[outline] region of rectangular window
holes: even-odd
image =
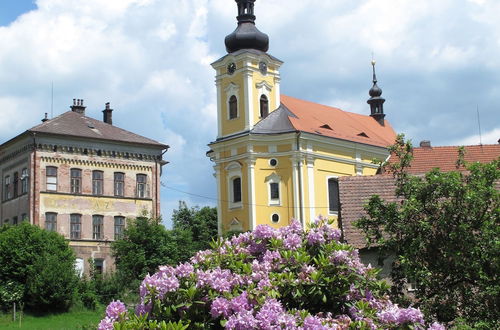
[[[93,215],[93,239],[97,240],[101,240],[103,237],[103,216],[101,215]]]
[[[96,195],[102,195],[103,193],[103,172],[101,171],[93,171],[92,175],[93,181],[93,194]]]
[[[48,231],[57,231],[57,213],[49,212],[48,211],[45,215],[45,229]]]
[[[142,198],[148,197],[147,196],[147,176],[144,174],[137,174],[136,181],[137,179],[137,189],[136,187],[137,194],[136,192],[137,197]]]
[[[49,166],[46,169],[46,190],[49,191],[57,191],[57,167]]]
[[[114,195],[117,196],[124,196],[124,184],[125,174],[123,173],[115,172],[114,175]]]
[[[104,260],[102,259],[95,259],[93,260],[94,264],[94,269],[96,273],[102,274],[104,269]]]
[[[19,176],[18,172],[15,172],[13,178],[13,198],[19,197],[18,196],[19,178]]]
[[[115,216],[114,219],[114,239],[117,240],[122,238],[123,236],[124,229],[125,225],[125,217],[121,216]]]
[[[27,168],[23,168],[21,174],[21,194],[24,194],[28,192],[28,170]]]
[[[270,184],[270,198],[273,200],[279,200],[280,196],[279,195],[279,183],[273,182],[271,183]]]
[[[21,221],[24,221],[22,222],[27,221],[29,220],[27,214],[25,213],[23,213],[21,217]]]
[[[18,223],[18,218],[19,217],[15,216],[14,215],[12,223],[13,225],[17,225]]]
[[[81,237],[81,215],[79,214],[71,214],[70,217],[70,238],[73,239],[80,239]]]
[[[10,176],[5,176],[4,181],[4,200],[9,200],[11,198],[10,185]]]
[[[234,178],[232,182],[233,194],[233,203],[241,202],[241,178],[237,177],[238,178]]]
[[[82,169],[71,169],[70,172],[70,183],[71,193],[76,194],[80,194],[81,192],[82,173]]]
[[[329,180],[328,178],[328,187],[329,207],[329,212],[331,213],[335,213],[339,211],[339,192],[338,179],[334,178],[330,178]]]

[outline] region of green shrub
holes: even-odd
[[[3,226],[0,230],[0,283],[11,281],[22,287],[21,301],[25,303],[26,309],[35,309],[39,311],[46,311],[67,310],[71,304],[73,295],[77,282],[77,278],[74,267],[75,255],[62,235],[53,232],[49,232],[25,222],[17,226]]]

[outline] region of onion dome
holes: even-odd
[[[373,59],[371,63],[372,64],[373,74],[373,85],[369,91],[370,99],[367,100],[367,102],[370,106],[371,112],[370,116],[376,119],[379,123],[383,124],[383,119],[385,115],[383,111],[383,104],[385,101],[385,99],[381,97],[382,91],[377,84],[377,80],[375,70],[375,63],[376,63]]]
[[[230,53],[243,49],[253,49],[265,52],[269,49],[269,40],[268,36],[257,29],[255,25],[254,4],[255,0],[234,0],[237,2],[238,10],[238,17],[237,15],[238,24],[237,28],[230,34],[225,37],[225,43],[227,52]]]

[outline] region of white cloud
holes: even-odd
[[[478,134],[468,136],[464,138],[458,140],[453,143],[453,145],[460,145],[458,146],[467,145],[476,145],[480,144],[481,141],[483,145],[484,144],[498,144],[500,139],[500,128],[496,128],[492,130],[481,134],[481,136]]]
[[[50,112],[51,97],[50,86],[54,82],[54,116],[67,110],[72,98],[84,98],[89,115],[99,119],[105,102],[111,101],[116,125],[171,145],[164,157],[170,162],[162,179],[186,191],[213,198],[215,191],[212,165],[206,157],[207,144],[216,137],[216,102],[213,70],[209,64],[225,54],[224,37],[236,28],[236,2],[227,0],[37,0],[38,9],[21,16],[9,26],[0,28],[0,136],[2,142],[37,124],[45,112]],[[410,1],[370,0],[359,1],[343,0],[330,1],[308,0],[258,0],[255,4],[258,28],[270,36],[270,53],[285,61],[282,70],[282,92],[297,97],[320,102],[349,111],[368,114],[367,93],[371,85],[371,52],[375,53],[379,83],[384,92],[386,117],[396,129],[416,141],[427,139],[440,144],[453,144],[475,138],[469,136],[478,127],[470,110],[480,104],[482,109],[483,143],[489,138],[498,139],[498,115],[500,75],[500,22],[498,18],[500,3],[494,0],[432,0]],[[162,190],[163,211],[176,207],[178,199],[187,199],[192,203],[208,204],[212,201],[169,190]]]

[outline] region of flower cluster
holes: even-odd
[[[254,231],[214,242],[212,249],[198,252],[189,262],[174,267],[162,266],[156,274],[146,276],[139,289],[140,302],[136,309],[136,316],[130,315],[128,320],[120,317],[124,311],[120,302],[114,302],[108,306],[106,318],[101,321],[100,329],[111,329],[114,322],[126,323],[135,317],[136,322],[154,322],[161,320],[195,328],[224,326],[229,329],[314,329],[385,328],[411,327],[415,329],[424,329],[423,314],[416,308],[401,308],[390,302],[386,295],[388,286],[376,279],[377,271],[362,264],[357,251],[340,241],[340,232],[333,227],[332,222],[320,217],[308,230],[304,230],[300,222],[294,221],[288,226],[278,229],[260,224]],[[440,324],[432,324],[431,329],[440,329]]]
[[[106,311],[106,316],[99,324],[99,330],[114,330],[114,323],[118,321],[123,317],[124,317],[127,310],[125,306],[122,302],[118,300],[119,301],[113,301],[107,306]]]

